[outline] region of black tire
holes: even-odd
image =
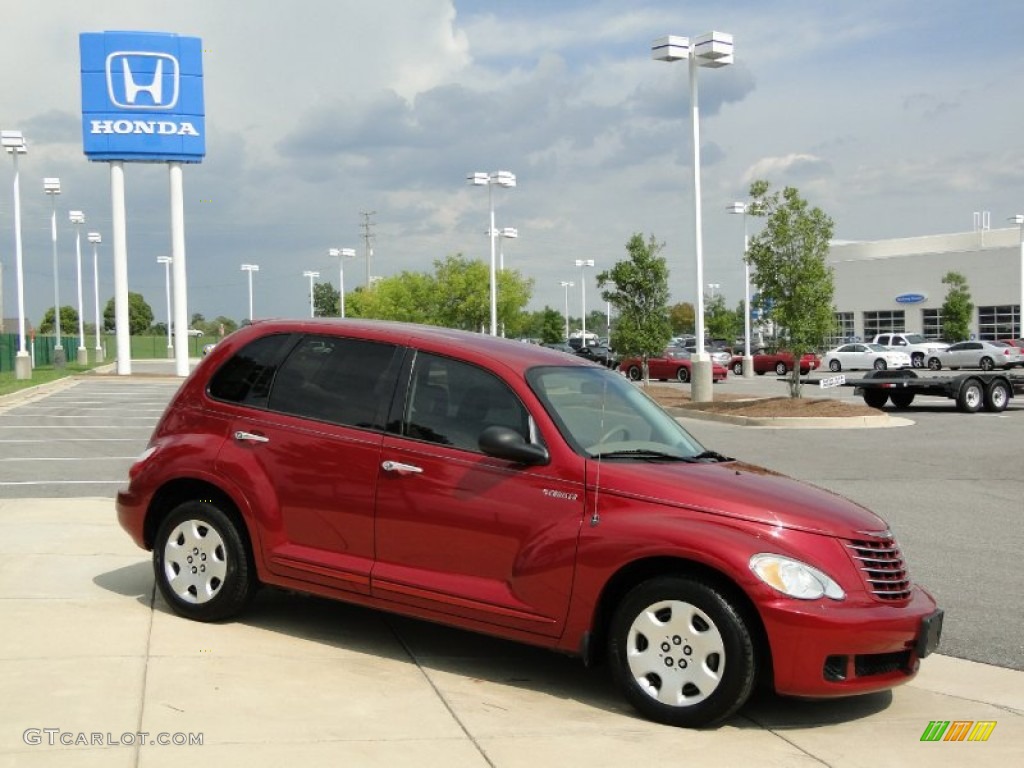
[[[633,381],[639,381],[642,377],[642,371],[640,367],[635,365],[633,365],[628,368],[627,373],[628,378]]]
[[[888,391],[881,389],[865,389],[862,394],[863,399],[866,405],[873,408],[879,409],[883,408],[889,397]]]
[[[937,358],[933,357],[928,359],[928,366],[929,370],[937,371],[941,370],[942,366],[941,361]]]
[[[199,621],[218,621],[234,615],[241,611],[255,591],[256,583],[255,571],[244,539],[235,522],[212,502],[188,501],[177,506],[161,522],[153,544],[153,560],[155,579],[162,595],[175,613]],[[179,582],[176,576],[184,576]]]
[[[690,372],[685,366],[680,366],[677,371],[676,376],[677,380],[682,383],[687,383],[690,379]]]
[[[984,389],[980,381],[974,378],[969,378],[961,387],[956,400],[959,410],[966,413],[974,413],[981,409],[984,402]]]
[[[642,715],[656,722],[683,727],[703,727],[724,720],[741,708],[750,696],[757,676],[757,659],[752,632],[738,608],[729,597],[710,584],[677,576],[661,576],[643,582],[631,590],[617,607],[609,629],[608,656],[614,678],[626,698]]]
[[[912,354],[911,359],[913,368],[924,368],[924,354],[920,352],[916,352]]]
[[[904,409],[909,407],[912,403],[915,397],[915,393],[911,391],[901,390],[895,390],[888,396],[895,408]]]
[[[775,366],[775,371],[778,376],[783,376],[787,374],[788,370],[787,365],[783,362],[778,362]]]
[[[1011,395],[1010,387],[1006,381],[997,379],[990,382],[985,393],[985,409],[990,412],[999,412],[1003,411],[1007,408]]]
[[[979,362],[979,366],[982,371],[991,371],[995,368],[993,360],[989,357],[986,356],[981,358]]]
[[[829,367],[832,372],[839,372],[842,370],[842,366],[839,360],[834,359],[829,362]]]
[[[738,361],[733,364],[732,370],[735,375],[740,376],[743,374],[743,368],[742,361]]]
[[[887,364],[885,360],[881,358],[874,360],[873,369],[877,371],[883,371],[887,369]]]

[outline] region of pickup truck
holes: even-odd
[[[883,333],[875,336],[872,342],[905,352],[909,355],[914,368],[923,368],[927,356],[947,349],[950,345],[945,342],[929,340],[920,334],[896,333]]]

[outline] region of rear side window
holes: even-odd
[[[271,410],[340,425],[382,430],[394,390],[404,350],[394,345],[355,339],[326,336],[306,336],[298,343],[282,364],[274,380],[269,402]]]
[[[294,343],[295,337],[290,334],[277,334],[259,338],[244,347],[218,369],[211,379],[208,388],[210,396],[219,400],[257,407],[266,407],[271,384],[279,362],[288,348]]]

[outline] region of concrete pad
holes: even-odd
[[[0,752],[0,768],[49,768],[58,764],[61,768],[133,768],[137,765],[135,749],[131,747],[99,748],[49,746],[45,743],[35,746],[25,746],[23,751],[6,753]]]
[[[147,553],[136,546],[117,523],[113,500],[106,498],[83,499],[0,499],[0,554],[46,554],[51,553],[95,555],[100,554],[147,557]]]
[[[910,685],[914,687],[968,700],[979,700],[1012,710],[1018,714],[1024,715],[1024,672],[941,655],[934,655],[927,658],[922,664],[921,672]]]
[[[38,599],[34,600],[8,599],[0,603],[4,631],[0,635],[0,659],[13,660],[79,659],[87,664],[90,657],[129,656],[142,657],[147,653],[152,615],[148,606],[134,601]]]
[[[31,598],[35,599],[58,598],[70,600],[121,600],[127,594],[133,592],[140,597],[148,594],[143,575],[151,567],[136,556],[95,555],[70,555],[51,553],[34,555],[8,555],[0,558],[0,600],[15,598]]]

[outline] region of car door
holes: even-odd
[[[661,379],[674,378],[677,366],[671,362],[673,359],[663,352],[661,355],[653,356],[648,359],[648,370],[650,378]]]
[[[577,467],[523,466],[484,455],[477,446],[478,435],[486,426],[505,425],[536,442],[532,418],[519,397],[501,379],[475,365],[419,351],[411,368],[407,397],[401,409],[401,427],[384,436],[376,510],[376,558],[372,578],[372,594],[379,599],[442,615],[452,615],[541,635],[558,636],[562,630],[568,606],[584,500],[582,458]]]
[[[272,377],[273,381],[263,408],[239,411],[230,429],[234,439],[228,441],[218,457],[217,472],[242,487],[253,488],[261,546],[266,555],[268,568],[276,574],[368,595],[374,552],[374,507],[385,418],[405,350],[390,344],[327,336],[308,335],[299,339]]]

